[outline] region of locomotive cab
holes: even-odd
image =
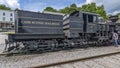
[[[64,16],[63,25],[64,32],[67,37],[70,38],[79,38],[90,37],[88,38],[95,36],[96,30],[97,26],[96,28],[97,20],[98,15],[93,13],[85,12],[81,12],[77,11],[75,12],[74,12],[69,15]]]

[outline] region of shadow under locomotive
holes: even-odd
[[[32,12],[28,11],[18,10],[16,13],[15,31],[15,34],[9,34],[8,36],[8,40],[6,40],[6,45],[10,47],[7,48],[7,51],[13,51],[30,52],[42,52],[51,51],[64,50],[68,49],[85,47],[94,46],[110,45],[111,43],[111,35],[112,37],[111,31],[115,30],[115,24],[112,24],[108,23],[102,24],[98,23],[98,15],[93,13],[83,12],[75,11],[77,12],[72,13],[69,15],[54,14],[44,13]]]

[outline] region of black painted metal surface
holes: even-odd
[[[18,16],[17,20],[18,20],[17,24],[18,22],[18,29],[16,33],[29,33],[29,34],[31,33],[34,34],[32,33],[37,34],[63,34],[62,25],[62,17],[63,19],[62,15],[47,14],[43,13],[36,12],[24,11],[17,11]]]

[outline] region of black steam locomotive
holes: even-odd
[[[94,46],[101,45],[107,45],[111,43],[110,38],[111,40],[111,31],[115,30],[116,28],[115,24],[107,23],[103,23],[105,24],[98,23],[98,15],[93,13],[83,12],[81,12],[77,11],[72,13],[68,15],[63,15],[44,13],[34,12],[19,10],[16,12],[15,29],[15,34],[9,34],[8,36],[8,40],[6,41],[6,45],[11,45],[8,49],[8,51],[15,50],[29,51],[33,52],[40,51],[40,52],[47,51],[53,51],[58,50],[75,48],[82,47]]]

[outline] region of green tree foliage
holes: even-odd
[[[100,6],[98,6],[96,12],[100,17],[101,15],[104,19],[108,19],[108,17],[105,10],[104,11],[104,6],[102,5]]]
[[[78,10],[77,6],[75,5],[77,4],[72,4],[68,7],[66,7],[64,8],[59,10],[60,13],[69,14]]]
[[[71,4],[71,5],[57,11],[57,10],[51,7],[47,7],[47,8],[43,10],[45,11],[58,12],[66,14],[69,14],[75,11],[83,11],[87,12],[96,13],[100,16],[101,16],[105,19],[109,18],[108,17],[105,10],[104,11],[104,6],[103,5],[99,6],[96,5],[96,3],[91,3],[89,4],[85,4],[80,7],[77,7],[76,4]]]
[[[117,13],[117,15],[120,15],[120,13]]]
[[[83,5],[79,11],[83,11],[88,12],[97,13],[100,17],[101,15],[104,19],[108,19],[108,17],[105,10],[104,11],[104,6],[103,5],[99,6],[98,6],[94,3],[90,3],[92,4],[87,4]]]
[[[6,5],[0,5],[0,9],[3,10],[12,10],[10,8],[5,6]]]
[[[69,7],[65,7],[65,8],[59,10],[60,13],[69,14],[70,12],[70,8]]]
[[[79,7],[78,6],[77,11],[81,11],[82,9],[83,8]]]
[[[71,6],[70,4],[70,12],[68,13],[71,13],[77,11],[77,7],[76,4],[72,4]]]
[[[47,7],[43,10],[45,11],[56,12],[57,12],[57,10],[51,7]]]

